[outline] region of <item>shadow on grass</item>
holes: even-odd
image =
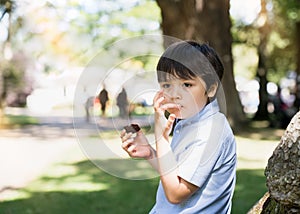
[[[127,180],[118,178],[110,175],[97,168],[89,161],[83,161],[70,164],[58,164],[53,166],[53,169],[49,169],[49,173],[33,182],[29,186],[24,189],[20,190],[19,195],[25,195],[25,197],[18,197],[0,203],[0,213],[3,214],[28,214],[61,214],[67,213],[78,214],[86,213],[91,214],[113,214],[117,213],[128,214],[148,213],[155,201],[155,194],[158,183],[158,178],[146,180]],[[232,214],[246,213],[259,199],[266,191],[265,180],[262,168],[255,170],[237,170],[237,182],[234,196]],[[115,160],[106,160],[113,162]]]
[[[158,182],[157,178],[146,180],[127,180],[114,177],[100,170],[89,161],[83,161],[68,165],[56,165],[55,168],[60,168],[57,172],[53,172],[33,182],[25,189],[21,190],[27,197],[14,199],[9,201],[4,201],[0,203],[0,214],[7,214],[29,213],[38,214],[62,214],[66,213],[79,214],[86,213],[91,214],[98,213],[111,214],[120,213],[124,214],[141,213],[148,213],[155,201],[155,193]]]
[[[235,191],[234,195],[233,200],[232,214],[244,214],[248,212],[258,201],[266,192],[267,190],[266,183],[266,179],[264,175],[264,169],[241,169],[237,171],[237,177]]]

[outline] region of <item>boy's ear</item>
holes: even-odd
[[[218,83],[215,83],[211,85],[207,92],[208,97],[212,98],[213,97],[214,97],[217,91],[218,85]]]

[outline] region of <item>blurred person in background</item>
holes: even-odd
[[[98,96],[100,104],[100,108],[102,116],[105,116],[106,114],[106,110],[107,104],[109,100],[108,92],[107,91],[105,87],[105,85],[103,85],[103,89],[100,92]]]
[[[127,96],[127,93],[124,87],[123,87],[121,92],[118,94],[117,99],[117,105],[119,109],[120,113],[120,117],[125,118],[123,117],[129,116],[129,110],[128,108],[129,104]]]

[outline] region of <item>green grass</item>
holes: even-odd
[[[233,200],[232,214],[238,214],[247,213],[266,192],[267,191],[266,184],[266,179],[264,175],[264,169],[239,169],[241,170],[237,170],[237,177],[235,190]]]
[[[7,114],[9,115],[3,115],[5,116],[1,118],[0,128],[14,128],[29,125],[34,125],[38,124],[38,119],[37,119],[33,117],[21,115],[11,115]]]
[[[88,161],[82,161],[69,164],[57,164],[52,166],[45,175],[36,180],[24,189],[14,191],[7,200],[0,203],[0,213],[8,214],[12,213],[16,214],[23,213],[34,214],[41,213],[46,214],[67,213],[78,214],[87,213],[92,214],[101,213],[110,214],[120,213],[124,214],[141,213],[147,213],[151,208],[155,201],[155,193],[158,182],[158,178],[147,180],[127,180],[114,177],[100,170]],[[232,214],[246,213],[259,199],[266,192],[265,181],[262,168],[253,170],[237,170],[237,182],[233,202]]]

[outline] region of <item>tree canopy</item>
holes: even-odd
[[[162,20],[161,10],[154,0],[129,1],[121,0],[105,0],[97,2],[91,0],[85,1],[59,1],[53,0],[33,2],[29,4],[25,1],[0,0],[0,28],[1,32],[0,41],[0,46],[3,51],[8,36],[10,40],[10,47],[13,53],[22,52],[34,66],[38,70],[48,73],[60,73],[68,66],[85,66],[101,49],[105,50],[107,46],[117,40],[139,35],[155,33],[162,34],[161,24]],[[266,46],[267,56],[266,61],[267,79],[278,83],[288,70],[298,70],[299,46],[295,42],[299,36],[296,27],[299,22],[299,1],[295,0],[288,1],[282,0],[267,0],[267,10],[270,22],[269,38]],[[256,49],[259,43],[259,17],[247,22],[231,16],[232,24],[231,28],[233,61],[233,69],[235,77],[242,76],[248,79],[254,79],[258,61]],[[140,58],[143,65],[147,64],[147,60]],[[12,13],[8,19],[8,12]],[[193,1],[185,1],[186,4]]]

